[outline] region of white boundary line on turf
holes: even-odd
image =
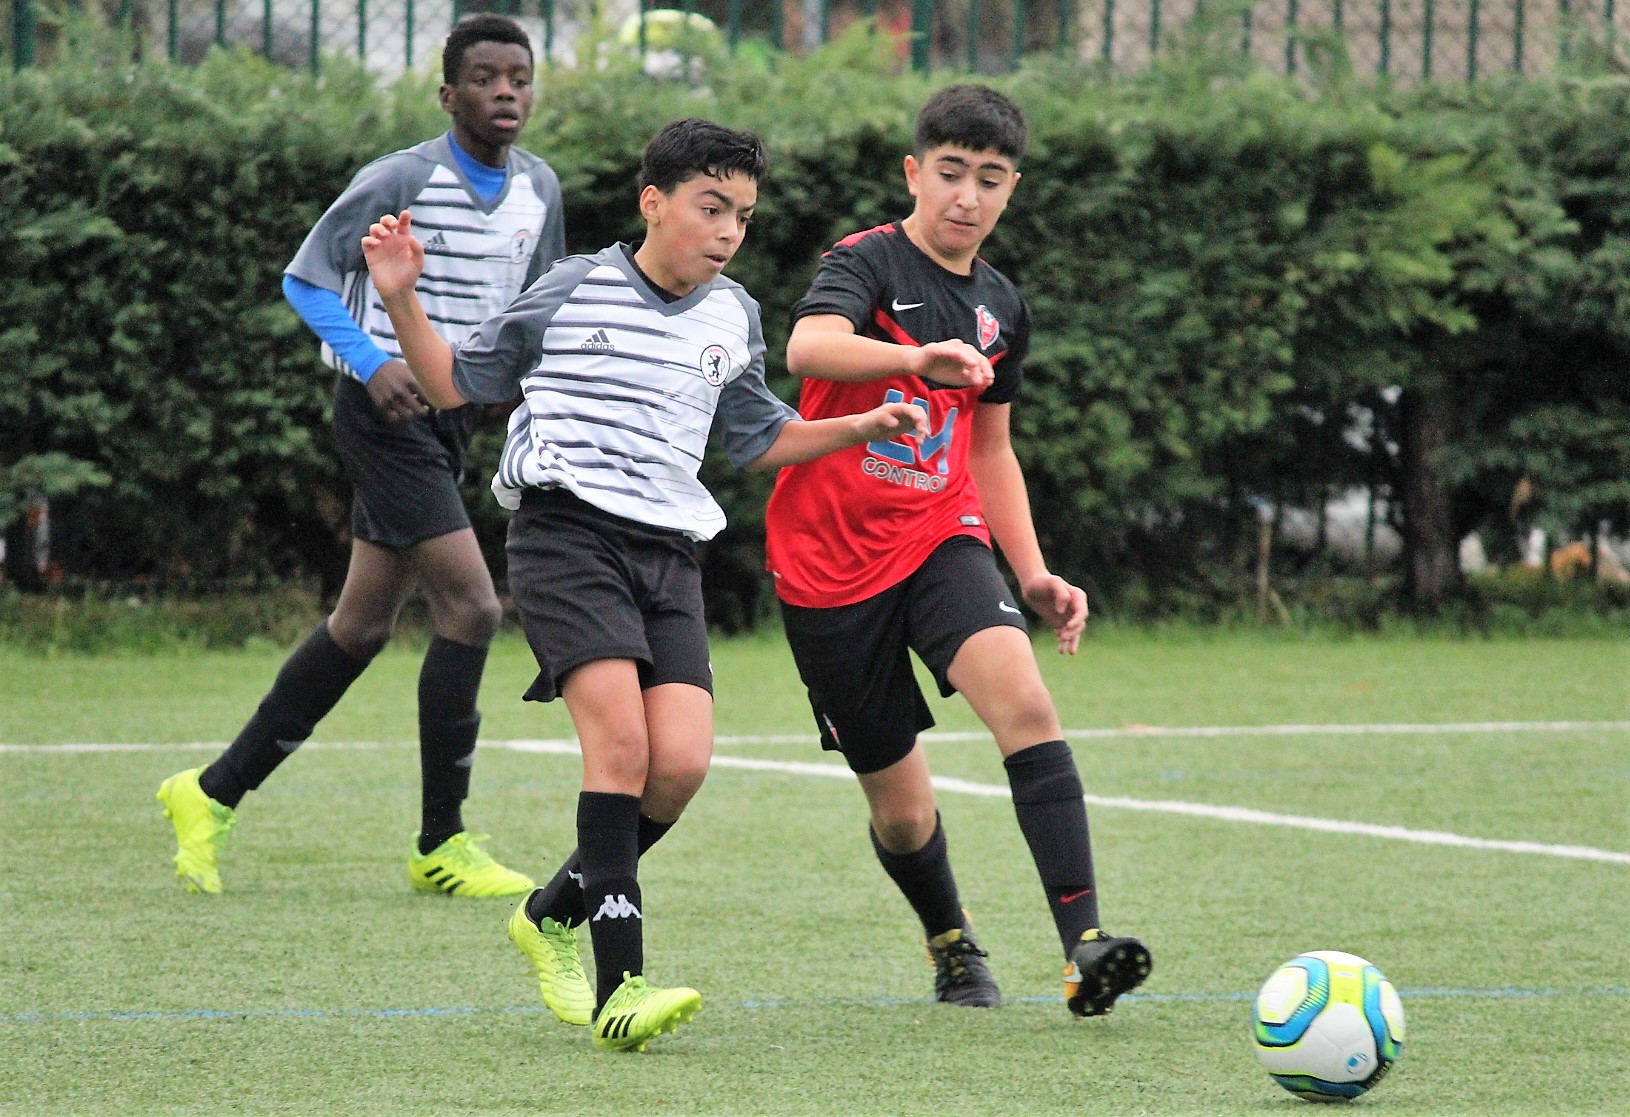
[[[1087,795],[1085,801],[1094,806],[1199,817],[1229,822],[1276,826],[1427,844],[1623,864],[1630,864],[1630,853],[1581,846],[1473,838],[1458,834],[1178,801]],[[1259,734],[1326,733],[1622,730],[1630,728],[1630,721],[1506,723],[1502,722],[1423,725],[1208,727],[1166,729],[1135,727],[1119,730],[1076,730],[1067,736],[1213,736]],[[0,745],[0,752],[80,753],[223,749],[223,743],[198,742],[181,744],[134,743],[114,744]],[[842,765],[715,755],[714,766],[852,780],[852,773]],[[579,756],[578,742],[566,739],[483,740],[480,745],[519,752]],[[934,777],[934,786],[940,790],[987,797],[1009,798],[1009,788],[948,777]],[[717,744],[814,742],[814,735],[718,736]],[[314,747],[363,749],[393,746],[380,742],[323,743]],[[925,740],[981,739],[987,735],[970,733],[927,733]]]

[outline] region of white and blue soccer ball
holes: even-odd
[[[1387,1074],[1401,1055],[1405,1029],[1401,1000],[1393,986],[1376,967],[1359,956],[1337,951],[1312,951],[1289,960],[1267,979],[1254,1001],[1252,1017],[1254,1042],[1258,1057],[1273,1079],[1288,1091],[1310,1101],[1342,1101],[1361,1097]]]

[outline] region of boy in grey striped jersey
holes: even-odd
[[[549,884],[531,894],[510,920],[510,936],[533,963],[545,1002],[563,1022],[592,1026],[602,1049],[637,1050],[690,1018],[701,1004],[695,989],[658,989],[644,983],[639,856],[670,829],[705,777],[712,750],[712,696],[696,545],[724,528],[724,515],[697,477],[708,432],[716,424],[734,465],[768,471],[882,437],[925,434],[920,410],[904,402],[808,423],[770,393],[763,380],[765,346],[757,305],[740,286],[720,274],[741,244],[767,163],[757,138],[701,120],[683,120],[664,128],[646,147],[638,202],[648,235],[636,249],[621,244],[561,261],[511,306],[455,349],[437,336],[413,290],[424,255],[409,214],[381,217],[363,243],[370,270],[414,376],[434,406],[503,401],[522,391],[493,487],[500,502],[516,511],[509,533],[510,587],[541,671],[525,697],[542,702],[563,695],[583,747],[584,776],[577,817],[578,847]],[[582,971],[573,926],[589,925],[599,987],[591,989]]]
[[[158,792],[177,835],[176,869],[191,891],[220,892],[217,852],[242,800],[305,740],[387,641],[402,603],[418,583],[428,600],[435,630],[419,679],[422,824],[407,866],[415,890],[468,896],[512,895],[532,888],[532,880],[495,862],[465,829],[462,817],[479,723],[476,699],[490,640],[501,618],[497,598],[457,486],[478,408],[431,411],[416,387],[362,259],[361,238],[378,213],[413,206],[429,241],[430,258],[419,286],[436,331],[456,343],[509,303],[564,252],[561,195],[556,175],[542,160],[511,145],[531,112],[533,58],[527,33],[511,19],[482,14],[460,22],[445,43],[440,103],[453,119],[449,133],[366,165],[319,220],[285,272],[284,295],[322,340],[324,360],[338,372],[334,419],[335,444],[354,488],[351,562],[337,607],[286,662],[260,707],[222,756],[207,767],[173,775]]]

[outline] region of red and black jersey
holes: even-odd
[[[779,597],[791,605],[821,608],[847,605],[874,595],[908,578],[938,545],[954,535],[971,535],[990,543],[975,483],[967,468],[973,410],[980,403],[1010,403],[1019,393],[1030,328],[1029,310],[1014,283],[979,258],[968,277],[946,270],[918,248],[897,222],[844,238],[826,255],[811,288],[793,310],[794,319],[835,313],[848,319],[860,335],[907,346],[960,338],[987,354],[996,372],[993,384],[984,389],[943,387],[909,375],[857,383],[805,378],[798,408],[803,419],[814,420],[866,411],[892,399],[915,403],[928,413],[930,436],[868,443],[780,470],[767,511],[767,555]]]

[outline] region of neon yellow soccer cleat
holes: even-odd
[[[219,893],[223,890],[217,864],[219,848],[236,822],[234,810],[208,797],[200,788],[198,779],[202,767],[177,773],[165,780],[155,796],[164,806],[163,815],[172,821],[177,841],[176,875],[186,881],[188,892]]]
[[[528,918],[524,899],[509,920],[508,937],[533,965],[545,1005],[564,1023],[586,1027],[591,1023],[595,997],[583,971],[576,936],[572,929],[550,918],[536,925]]]
[[[420,856],[416,847],[408,863],[409,878],[415,891],[427,893],[437,892],[470,897],[488,897],[507,896],[531,891],[536,886],[530,877],[503,867],[475,843],[489,839],[487,835],[473,835],[461,831],[443,842],[428,854]]]
[[[592,1030],[595,1046],[608,1051],[644,1051],[651,1039],[673,1031],[694,1017],[701,1007],[701,994],[692,988],[660,989],[647,985],[643,977],[624,974],[623,982],[613,993],[599,1013]]]

